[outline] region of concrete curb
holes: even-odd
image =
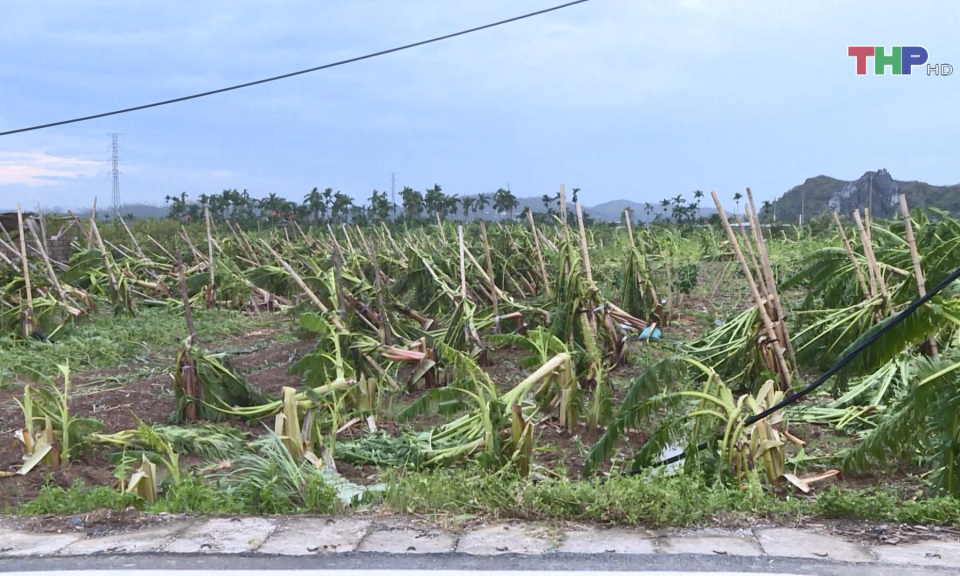
[[[767,528],[732,530],[712,529],[654,532],[638,528],[594,526],[553,526],[538,523],[520,522],[482,524],[459,532],[446,530],[416,519],[392,518],[385,520],[357,517],[229,517],[175,518],[144,529],[113,534],[89,536],[83,532],[36,533],[22,530],[13,519],[0,519],[0,558],[71,558],[122,555],[224,555],[300,557],[351,552],[403,555],[426,554],[452,554],[474,556],[628,555],[637,556],[654,555],[664,558],[675,555],[803,560],[851,564],[948,568],[960,568],[960,538],[953,536],[948,540],[922,540],[894,545],[869,545],[811,529]]]

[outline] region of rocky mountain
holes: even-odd
[[[802,184],[791,189],[762,211],[765,220],[772,220],[775,212],[778,221],[797,222],[802,209],[806,219],[817,216],[829,209],[844,214],[849,214],[857,208],[870,207],[872,215],[879,218],[889,218],[899,214],[898,193],[904,193],[911,208],[916,207],[924,208],[936,207],[960,216],[960,185],[938,186],[915,181],[896,181],[885,168],[865,173],[855,181],[845,181],[821,175],[807,180]]]

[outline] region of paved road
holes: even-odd
[[[453,553],[419,555],[367,553],[341,553],[303,557],[276,557],[225,555],[172,555],[150,554],[106,556],[102,555],[70,558],[21,558],[0,560],[0,571],[34,576],[44,574],[91,576],[110,573],[116,574],[190,576],[197,574],[213,574],[220,576],[239,574],[275,575],[279,571],[326,576],[331,574],[389,576],[404,576],[427,570],[436,575],[503,576],[518,574],[525,576],[571,572],[578,576],[605,573],[649,575],[689,574],[706,575],[748,574],[885,576],[942,575],[960,573],[947,568],[917,568],[904,566],[862,565],[815,560],[686,554],[664,556],[609,554],[552,554],[548,556],[506,555],[484,557]]]

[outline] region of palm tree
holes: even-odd
[[[493,195],[494,208],[501,217],[507,213],[509,204],[508,191],[500,187]]]
[[[696,190],[693,194],[695,199],[695,203],[697,211],[697,220],[701,220],[700,204],[704,194],[701,190]]]
[[[734,199],[736,204],[736,209],[735,214],[739,215],[739,202],[742,198],[742,194],[738,192],[734,195]]]
[[[444,197],[444,212],[446,212],[455,215],[457,211],[460,200],[457,194],[449,195]]]
[[[490,204],[490,199],[487,194],[481,193],[476,196],[477,213],[478,219],[482,219],[485,208]]]
[[[408,218],[418,218],[423,210],[423,197],[421,193],[405,185],[401,192],[402,203],[404,211]]]
[[[507,190],[506,197],[507,203],[507,207],[510,218],[512,219],[514,214],[514,210],[519,206],[519,202],[514,194],[509,190]]]
[[[331,218],[337,221],[341,215],[349,216],[349,210],[353,205],[353,201],[351,197],[338,191],[334,194],[334,200],[331,209]]]
[[[654,208],[655,207],[651,204],[645,201],[644,206],[644,212],[648,215],[648,219],[649,219],[649,215],[653,212]]]
[[[389,201],[388,203],[386,192],[379,192],[374,188],[370,198],[370,203],[369,214],[379,221],[383,221],[387,219],[389,215]]]
[[[314,187],[309,193],[304,196],[303,202],[310,212],[315,226],[318,223],[319,215],[321,208],[325,208],[321,195],[318,188]]]
[[[461,201],[463,212],[463,219],[465,223],[473,206],[475,201],[474,197],[469,196],[465,196]]]
[[[433,188],[427,188],[424,198],[424,203],[429,213],[440,213],[444,211],[446,202],[446,197],[443,193],[439,184],[434,184]]]
[[[660,205],[662,209],[662,214],[665,218],[666,216],[667,210],[669,207],[671,203],[670,199],[665,199],[661,200]]]
[[[320,210],[323,215],[324,219],[326,219],[327,210],[332,208],[334,201],[334,193],[332,188],[328,187],[323,191],[321,195],[322,199],[322,203],[320,207]]]

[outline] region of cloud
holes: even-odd
[[[51,154],[45,151],[15,152],[6,152],[0,151],[0,186],[9,185],[21,185],[35,187],[61,184],[66,181],[87,177],[94,177],[107,168],[107,162]]]

